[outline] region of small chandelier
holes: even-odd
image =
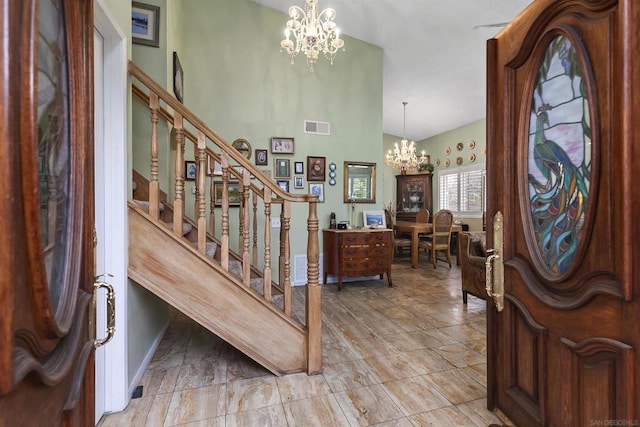
[[[402,102],[404,109],[403,138],[400,142],[400,146],[397,141],[394,148],[388,151],[385,157],[385,163],[393,168],[400,169],[402,174],[406,174],[409,171],[417,171],[418,166],[424,163],[429,163],[430,156],[427,156],[423,150],[420,159],[416,155],[415,142],[406,140],[406,106],[408,102]]]
[[[314,66],[321,51],[332,65],[335,55],[340,48],[344,49],[344,42],[340,37],[340,33],[334,21],[337,12],[332,8],[327,8],[318,13],[318,0],[305,0],[305,10],[296,5],[289,7],[289,15],[292,19],[286,22],[285,39],[281,41],[281,46],[290,56],[293,65],[295,56],[301,51],[307,56],[307,62],[311,72]],[[289,40],[292,34],[295,41]]]

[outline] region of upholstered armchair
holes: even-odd
[[[463,303],[467,305],[467,294],[469,293],[486,301],[486,293],[485,282],[486,278],[485,267],[486,256],[485,241],[486,232],[461,232],[458,237],[460,245],[460,254],[459,252],[462,284]]]

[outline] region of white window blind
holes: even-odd
[[[481,166],[473,166],[473,167],[450,169],[439,172],[439,209],[447,209],[453,212],[455,216],[472,217],[481,216],[484,209],[486,197],[485,184],[485,169]]]

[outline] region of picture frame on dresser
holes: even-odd
[[[363,221],[363,226],[371,228],[387,228],[385,212],[382,210],[374,210],[370,211],[362,211]]]

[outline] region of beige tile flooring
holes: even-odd
[[[276,377],[232,347],[183,315],[175,314],[171,325],[142,380],[143,397],[132,400],[125,411],[103,417],[100,426],[321,426],[486,426],[493,423],[500,424],[499,419],[486,409],[486,381],[485,302],[472,296],[466,308],[462,303],[459,268],[440,263],[435,271],[425,258],[418,269],[411,269],[409,256],[397,256],[392,271],[394,286],[390,289],[385,281],[349,282],[338,293],[336,284],[323,287],[323,374],[312,376],[303,373]],[[304,313],[303,288],[296,288],[294,310],[300,317]]]

